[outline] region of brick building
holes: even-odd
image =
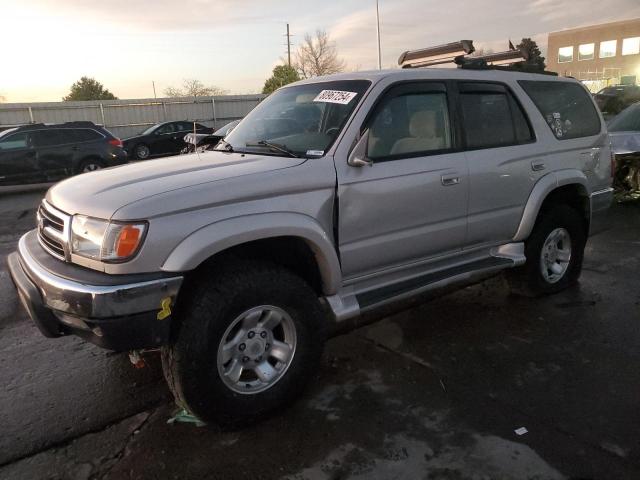
[[[584,82],[591,91],[596,91],[605,86],[623,83],[640,83],[640,18],[635,19],[582,27],[549,33],[548,40],[547,69],[564,76],[572,76]]]

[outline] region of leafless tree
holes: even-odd
[[[164,89],[164,94],[168,97],[194,97],[218,95],[223,95],[228,93],[228,91],[216,86],[206,86],[200,81],[196,79],[185,79],[184,78],[182,88],[170,86]]]
[[[322,30],[317,30],[314,36],[306,34],[303,42],[298,49],[295,56],[295,67],[303,78],[332,74],[344,71],[346,68],[346,62],[338,56],[335,43],[331,41],[327,33]]]

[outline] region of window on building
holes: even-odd
[[[599,56],[601,58],[605,58],[614,57],[616,54],[617,40],[612,40],[608,41],[604,41],[600,43],[600,47]]]
[[[572,62],[573,60],[573,46],[569,46],[565,47],[560,47],[558,51],[558,63],[563,63]]]
[[[585,44],[579,45],[578,54],[578,61],[590,60],[594,60],[594,56],[595,44],[590,42],[589,44]]]
[[[634,37],[628,38],[623,39],[622,48],[622,55],[631,55],[640,53],[640,37]]]

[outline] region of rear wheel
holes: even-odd
[[[163,367],[167,381],[178,403],[203,420],[223,425],[237,425],[259,420],[296,398],[316,370],[326,337],[326,321],[316,294],[304,281],[283,267],[255,261],[249,262],[239,260],[216,269],[215,278],[200,279],[188,298],[183,301],[180,316],[181,325],[174,344],[163,349]]]
[[[138,144],[134,149],[134,157],[140,160],[144,160],[147,159],[150,155],[150,148],[145,144]]]
[[[525,243],[526,264],[520,268],[508,271],[508,276],[513,292],[532,296],[536,296],[558,292],[577,282],[581,272],[583,260],[586,237],[584,221],[581,215],[574,209],[566,205],[559,205],[541,213],[530,236]]]

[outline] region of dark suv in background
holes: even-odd
[[[107,130],[90,122],[71,122],[57,125],[34,124],[17,127],[0,132],[0,187],[5,186],[51,183],[73,175],[127,163],[127,156],[121,140],[115,137]]]

